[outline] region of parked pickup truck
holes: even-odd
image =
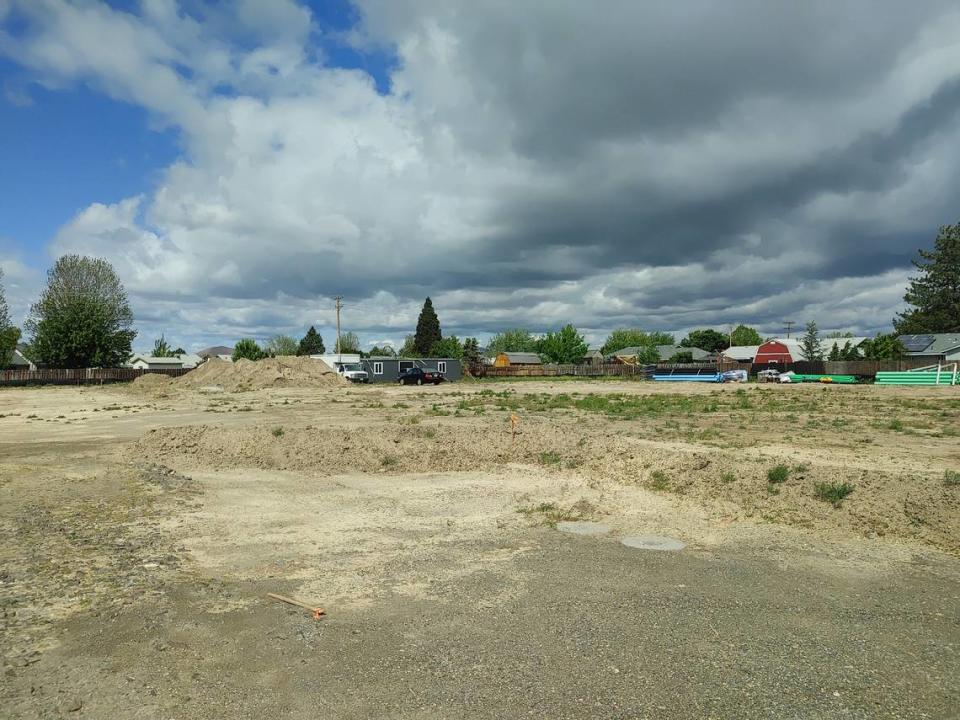
[[[429,383],[437,385],[445,380],[444,376],[439,372],[431,370],[425,370],[422,368],[414,367],[400,373],[398,377],[398,384],[404,385],[409,384],[423,385]]]
[[[357,363],[339,363],[336,371],[342,376],[351,382],[358,383],[369,383],[369,374],[363,369],[361,364]]]

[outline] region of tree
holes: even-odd
[[[487,344],[487,355],[492,357],[505,352],[537,352],[537,340],[528,330],[516,328],[502,331],[494,335]]]
[[[245,338],[236,343],[232,356],[233,361],[244,359],[255,361],[260,360],[268,356],[263,349],[253,339]]]
[[[637,328],[618,328],[611,332],[601,349],[602,355],[608,355],[628,347],[641,346],[675,345],[675,337],[671,334],[657,331],[649,333]]]
[[[415,337],[413,334],[408,334],[405,338],[405,342],[398,353],[398,357],[410,358],[416,356]]]
[[[681,340],[680,345],[684,347],[701,349],[711,353],[718,353],[723,350],[727,349],[730,345],[728,336],[713,329],[704,329],[691,331],[688,336]]]
[[[20,330],[12,325],[6,300],[2,282],[3,276],[3,272],[0,268],[0,370],[10,365],[17,342],[20,337]]]
[[[679,351],[671,356],[667,362],[674,363],[693,363],[693,356],[691,351]]]
[[[895,331],[899,334],[951,333],[960,331],[960,223],[955,225],[941,226],[932,251],[919,250],[920,259],[912,262],[920,272],[916,277],[911,278],[904,299],[912,308],[898,315],[894,322]]]
[[[155,357],[163,358],[170,357],[176,357],[177,353],[171,349],[167,343],[163,334],[159,338],[155,340],[152,355]]]
[[[462,345],[456,336],[450,336],[439,341],[435,342],[431,348],[427,357],[438,358],[443,358],[462,359],[464,350]]]
[[[559,364],[569,364],[578,362],[586,355],[588,348],[583,336],[579,334],[572,324],[568,324],[557,332],[549,332],[539,341],[538,353],[549,362]]]
[[[843,348],[840,351],[840,360],[856,360],[861,358],[860,353],[858,349],[852,345],[849,339],[844,344]]]
[[[482,362],[478,339],[470,337],[465,339],[463,346],[463,360],[469,368],[474,368],[480,366]]]
[[[806,331],[800,343],[802,353],[806,361],[822,361],[824,358],[822,348],[820,342],[818,329],[815,321],[809,321],[806,326]]]
[[[639,347],[639,351],[635,357],[637,365],[649,365],[658,363],[660,360],[659,350],[653,345],[644,345]]]
[[[187,354],[185,350],[181,347],[178,346],[173,352],[173,357],[178,357]]]
[[[116,367],[127,361],[136,332],[132,329],[133,317],[125,290],[113,267],[106,260],[76,255],[66,255],[59,258],[48,273],[47,285],[37,302],[31,307],[26,326],[31,335],[36,361],[55,368]]]
[[[319,355],[325,352],[324,344],[321,336],[316,330],[314,326],[311,326],[299,343],[296,354],[302,356],[315,355]]]
[[[358,336],[352,332],[345,332],[340,335],[339,344],[335,342],[335,346],[334,353],[360,354],[360,342]]]
[[[441,326],[430,297],[426,297],[425,301],[418,319],[415,335],[414,346],[418,355],[427,356],[434,344],[442,340]]]
[[[854,334],[849,331],[832,331],[824,335],[825,339],[838,339],[853,338]]]
[[[273,357],[282,356],[292,356],[297,354],[299,349],[299,344],[294,338],[286,335],[278,335],[269,339],[266,346],[266,353]]]
[[[398,355],[392,345],[386,343],[381,346],[374,345],[367,354],[372,357],[395,357]]]
[[[742,324],[736,327],[732,332],[730,336],[731,345],[736,346],[753,346],[762,344],[763,340],[758,332],[753,328]]]
[[[838,343],[834,342],[832,346],[829,354],[827,359],[831,361],[839,361],[842,357],[840,348],[838,347]],[[846,344],[849,345],[849,342]]]
[[[859,346],[864,358],[872,360],[883,360],[900,359],[905,355],[906,349],[894,334],[878,334],[875,338],[866,340]]]

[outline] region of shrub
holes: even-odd
[[[728,484],[736,481],[736,475],[732,472],[725,472],[721,477],[721,481],[726,484]]]
[[[546,451],[539,454],[539,461],[541,465],[559,465],[561,462],[561,457],[558,452],[550,451]]]
[[[814,492],[816,497],[822,501],[829,502],[836,508],[840,507],[843,500],[855,490],[854,485],[844,482],[840,483],[836,482],[820,482],[814,484]]]
[[[254,361],[263,359],[266,355],[262,348],[252,339],[246,338],[240,340],[236,343],[232,357],[234,361],[241,359],[246,359]]]
[[[788,479],[790,472],[789,468],[783,464],[779,464],[768,470],[767,477],[769,482],[775,484],[783,483]]]
[[[951,470],[946,470],[944,476],[944,484],[948,486],[956,486],[960,485],[960,472],[955,471]]]
[[[276,427],[271,431],[273,436],[279,438],[283,436],[284,434],[284,429],[281,427]]]
[[[669,477],[663,472],[659,470],[651,472],[650,481],[650,486],[652,489],[661,491],[668,490],[670,485]]]

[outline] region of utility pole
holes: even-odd
[[[343,298],[339,295],[335,297],[336,320],[337,328],[337,341],[336,339],[337,347],[338,363],[342,361],[341,354],[341,339],[340,341],[341,330],[340,313],[343,306],[342,302]]]
[[[791,330],[792,330],[792,326],[796,324],[795,321],[793,321],[785,320],[784,322],[786,326],[787,338],[790,338]]]

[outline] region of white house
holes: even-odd
[[[137,369],[150,370],[166,370],[181,369],[185,366],[182,359],[178,357],[158,357],[141,354],[135,354],[127,361],[126,366]]]
[[[182,363],[183,369],[192,369],[203,363],[206,359],[195,353],[185,353],[178,356]]]

